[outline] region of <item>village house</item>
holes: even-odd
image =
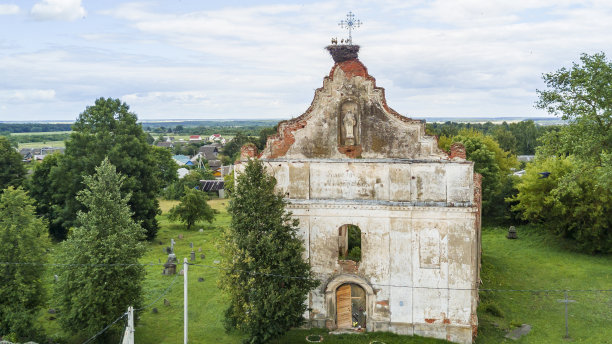
[[[467,161],[463,145],[453,144],[450,154],[439,149],[436,138],[425,134],[425,122],[404,117],[387,105],[384,92],[357,57],[359,47],[355,45],[333,45],[328,47],[335,62],[322,87],[316,90],[312,104],[303,115],[291,120],[279,122],[277,135],[270,137],[263,152],[259,153],[254,145],[244,145],[240,159],[259,157],[278,181],[277,188],[289,202],[287,208],[299,222],[299,230],[305,246],[305,256],[321,285],[308,295],[309,310],[304,315],[312,326],[355,331],[363,329],[440,338],[461,343],[471,343],[476,334],[480,257],[480,176],[474,173],[474,163]],[[244,168],[238,163],[236,174]]]
[[[154,144],[158,147],[170,148],[173,148],[174,146],[173,142],[165,141],[159,141]]]
[[[177,164],[179,166],[194,166],[195,164],[191,161],[189,157],[185,155],[173,155],[172,158]]]
[[[64,147],[45,147],[41,148],[23,148],[18,151],[22,156],[22,162],[29,162],[34,161],[43,160],[45,156],[50,154],[57,153],[64,153],[65,149]]]
[[[200,135],[191,135],[189,138],[189,142],[192,143],[199,143],[203,140],[202,139]]]
[[[209,142],[218,143],[222,143],[220,144],[225,145],[226,141],[225,137],[224,139],[220,134],[212,134],[208,139]]]

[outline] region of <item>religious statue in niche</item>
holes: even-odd
[[[358,134],[358,126],[357,124],[359,119],[358,112],[358,107],[356,103],[348,101],[341,105],[341,126],[340,130],[342,139],[340,144],[350,146],[359,144]]]

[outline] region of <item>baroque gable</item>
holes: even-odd
[[[304,114],[296,118],[278,123],[278,135],[269,138],[265,149],[260,158],[269,159],[283,158],[292,159],[315,159],[328,158],[332,159],[361,158],[434,159],[448,159],[448,154],[438,148],[436,137],[425,135],[425,125],[424,121],[410,119],[399,114],[387,105],[383,88],[377,86],[374,78],[368,74],[367,69],[357,58],[335,63],[325,80],[322,87],[317,89],[311,105]]]

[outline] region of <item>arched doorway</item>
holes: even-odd
[[[353,283],[347,283],[340,286],[336,289],[336,324],[339,329],[366,329],[366,324],[367,305],[366,300],[366,291],[358,285]]]

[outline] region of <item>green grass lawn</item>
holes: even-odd
[[[532,227],[519,227],[519,240],[505,239],[506,229],[488,228],[483,230],[483,252],[482,289],[612,289],[612,256],[592,256],[573,252],[564,244]],[[165,263],[167,256],[163,251],[173,237],[176,241],[175,250],[180,262],[191,253],[189,243],[193,242],[196,255],[196,263],[207,266],[189,266],[189,343],[241,343],[243,337],[239,332],[225,333],[222,323],[226,300],[216,285],[220,272],[215,261],[220,260],[219,251],[223,230],[229,226],[230,218],[225,209],[228,200],[210,200],[212,206],[220,211],[213,223],[196,225],[196,230],[188,232],[182,224],[168,221],[165,214],[177,201],[161,201],[160,205],[164,213],[159,218],[161,228],[155,241],[151,243],[142,263]],[[564,305],[556,301],[564,296],[558,292],[496,292],[480,291],[481,303],[479,307],[479,335],[475,343],[564,343]],[[144,305],[148,305],[162,294],[171,285],[170,290],[149,308],[137,313],[139,320],[135,335],[136,343],[183,343],[183,276],[161,276],[162,266],[146,266],[147,274],[144,284]],[[570,336],[575,343],[612,343],[612,293],[598,293],[576,292],[569,295],[576,303],[570,304]],[[321,335],[326,343],[440,343],[447,342],[428,338],[401,336],[388,333],[369,333],[353,335],[330,335],[323,329],[296,329],[272,343],[307,343],[306,336]],[[67,338],[48,313],[43,310],[40,319],[50,337],[61,338],[64,343],[82,343],[84,338],[79,337]],[[504,339],[506,332],[523,323],[532,325],[533,329],[529,335],[516,342]],[[164,299],[169,300],[169,306],[163,304]],[[52,283],[52,275],[46,279]],[[152,312],[152,308],[157,308],[157,313]],[[184,239],[177,239],[180,233]],[[201,234],[199,228],[205,229]]]
[[[573,252],[571,244],[546,234],[536,227],[525,226],[518,228],[519,240],[506,240],[506,229],[496,228],[483,229],[482,284],[481,289],[581,290],[598,289],[612,289],[612,256],[595,256]],[[563,291],[513,292],[480,291],[481,302],[478,310],[479,322],[479,334],[476,343],[561,343],[565,334],[564,304],[557,301],[564,298]],[[569,292],[569,298],[577,302],[569,304],[569,334],[573,343],[612,343],[612,292],[583,292]],[[504,339],[505,331],[526,323],[533,327],[530,334],[518,341]]]

